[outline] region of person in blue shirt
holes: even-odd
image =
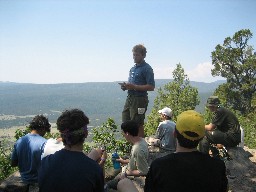
[[[31,132],[22,137],[18,139],[14,146],[11,157],[11,166],[16,167],[14,166],[18,166],[22,181],[25,183],[30,184],[36,184],[38,180],[38,170],[40,166],[41,160],[41,156],[43,149],[44,143],[45,145],[46,139],[42,137],[44,136],[46,132],[50,132],[50,128],[51,126],[48,120],[45,116],[41,115],[36,115],[30,123],[29,126]]]
[[[154,75],[153,70],[149,64],[145,62],[144,58],[145,59],[147,51],[144,45],[139,44],[134,46],[132,50],[133,54],[133,57],[135,65],[130,69],[129,74],[128,82],[121,84],[121,88],[123,91],[128,90],[128,94],[122,113],[122,122],[125,122],[129,120],[135,120],[140,126],[138,135],[141,137],[144,137],[144,129],[143,125],[144,125],[145,114],[147,110],[148,102],[148,96],[147,91],[154,91],[155,86]]]

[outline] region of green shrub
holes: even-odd
[[[4,139],[0,141],[0,181],[4,179],[17,170],[17,168],[15,168],[11,167],[11,152],[13,148],[10,143],[7,139]]]
[[[244,142],[246,146],[252,149],[255,149],[256,147],[256,117],[255,119],[256,113],[254,112],[244,116],[238,116],[240,123],[244,130]]]
[[[116,125],[114,120],[110,118],[107,121],[100,126],[92,129],[92,139],[93,141],[92,146],[88,147],[87,145],[87,152],[93,148],[104,147],[105,147],[106,151],[108,154],[108,158],[106,163],[106,167],[108,167],[112,166],[111,158],[111,154],[115,151],[117,151],[120,156],[126,155],[131,152],[130,151],[132,146],[124,139],[122,137]]]

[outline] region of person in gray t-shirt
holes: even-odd
[[[171,151],[175,151],[176,147],[176,140],[174,137],[174,133],[176,124],[171,120],[172,116],[172,111],[170,108],[166,107],[158,111],[160,115],[162,122],[160,122],[158,128],[157,128],[155,136],[151,137],[150,136],[147,140],[150,145],[158,146],[163,149]]]

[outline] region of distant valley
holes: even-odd
[[[47,115],[51,123],[55,123],[57,118],[63,110],[73,108],[79,108],[83,110],[90,119],[90,126],[94,127],[99,126],[109,118],[113,118],[118,125],[121,123],[121,113],[128,92],[123,92],[117,82],[94,82],[82,83],[60,84],[26,84],[22,83],[0,82],[0,129],[13,127],[14,126],[23,126],[27,125],[31,118],[37,114],[43,114]],[[200,112],[204,112],[204,105],[208,96],[212,95],[213,91],[225,81],[218,81],[211,83],[196,82],[190,81],[191,85],[198,88],[200,99],[201,100],[200,105],[195,109]],[[157,89],[172,80],[158,79],[156,82],[156,88],[154,92],[149,92],[149,99],[150,101],[147,114],[149,114],[153,106],[154,100],[157,94]]]

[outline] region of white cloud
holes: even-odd
[[[207,82],[213,82],[219,80],[224,80],[224,78],[220,77],[213,77],[211,74],[211,70],[213,67],[211,63],[209,62],[204,62],[206,63],[201,63],[196,66],[191,70],[186,70],[186,68],[184,66],[185,74],[189,75],[188,76],[190,81]],[[154,68],[155,78],[156,79],[171,79],[173,78],[172,73],[176,66],[175,67],[159,68]]]
[[[204,62],[206,63],[201,63],[199,64],[193,69],[189,71],[184,70],[186,71],[185,72],[188,76],[191,81],[209,82],[213,82],[219,80],[224,80],[224,78],[220,77],[213,77],[211,74],[211,69],[213,69],[213,65],[209,62]]]
[[[176,67],[171,67],[161,68],[158,67],[153,69],[154,71],[154,75],[155,79],[171,79],[173,78],[172,73],[175,68]]]

